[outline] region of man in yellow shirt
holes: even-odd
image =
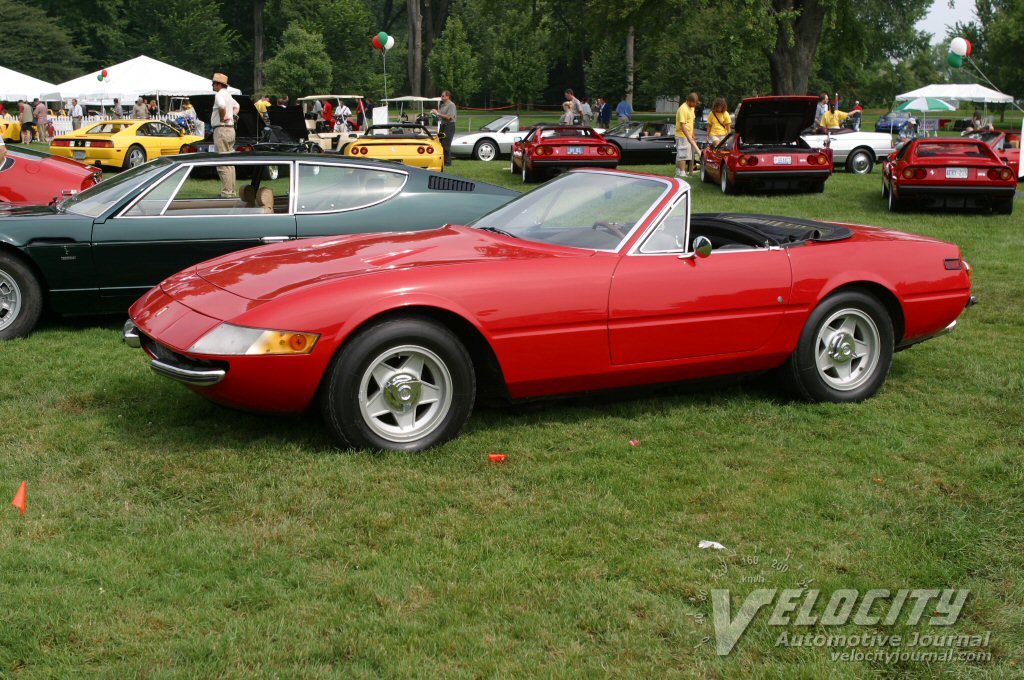
[[[676,177],[683,177],[691,173],[696,163],[699,152],[699,148],[693,136],[696,108],[699,103],[699,93],[691,92],[684,103],[677,109],[675,130],[676,146]]]
[[[829,103],[828,110],[821,118],[821,126],[827,129],[839,129],[843,121],[847,120],[850,116],[847,113],[836,109],[835,103]]]

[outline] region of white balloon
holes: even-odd
[[[393,48],[395,44],[395,39],[394,37],[389,35],[389,36],[384,46],[385,50],[389,50]]]
[[[952,53],[962,57],[966,56],[967,50],[967,43],[965,39],[960,37],[955,37],[950,44],[949,51]]]

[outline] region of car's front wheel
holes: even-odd
[[[462,430],[472,411],[476,390],[475,373],[471,359],[463,344],[450,330],[426,318],[410,317],[381,322],[363,331],[344,345],[328,369],[321,399],[322,414],[331,431],[343,444],[361,448],[409,451],[420,451],[440,444],[454,437]]]
[[[39,282],[33,273],[23,261],[8,253],[0,252],[0,341],[25,336],[33,330],[41,314],[42,308],[42,292]]]
[[[498,156],[498,148],[496,143],[489,139],[485,139],[478,142],[474,148],[473,155],[476,160],[485,161],[492,161]]]
[[[883,384],[891,366],[894,348],[894,333],[890,315],[878,299],[864,292],[851,290],[837,293],[825,299],[811,314],[802,332],[796,349],[782,368],[783,376],[798,396],[813,401],[852,402],[861,401],[874,395]]]
[[[846,170],[855,174],[871,174],[874,163],[871,152],[864,149],[857,149],[850,154],[846,161],[845,166]]]

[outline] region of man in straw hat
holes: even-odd
[[[224,73],[214,73],[212,79],[212,86],[215,93],[213,109],[210,122],[213,129],[213,139],[216,151],[220,153],[234,152],[235,132],[235,124],[239,106],[227,91],[228,79]],[[217,171],[221,184],[220,196],[226,198],[235,197],[235,170],[233,166],[218,166]]]

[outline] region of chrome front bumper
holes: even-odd
[[[154,357],[151,361],[151,369],[158,374],[189,385],[206,386],[214,385],[222,381],[228,372],[222,368],[189,367],[176,360],[173,353],[163,348],[161,353],[170,355],[160,359]],[[122,338],[126,345],[133,348],[142,348],[143,340],[136,325],[129,319],[125,324],[122,331]],[[153,341],[147,338],[148,343]]]

